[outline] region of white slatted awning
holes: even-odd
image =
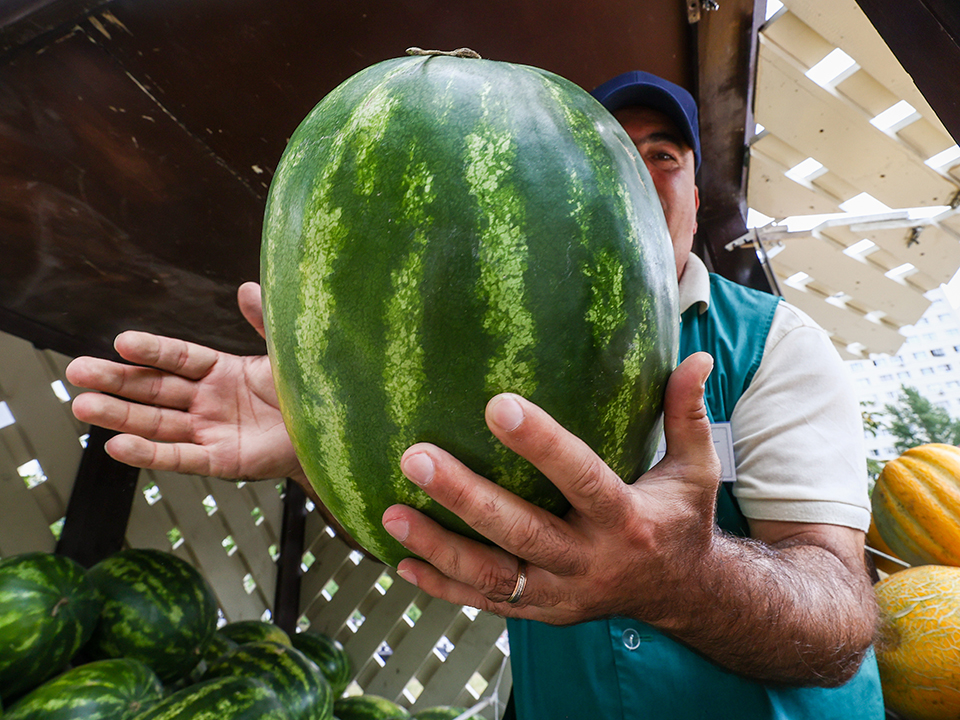
[[[783,295],[825,327],[845,359],[877,353],[896,353],[903,341],[899,328],[913,324],[930,304],[923,293],[949,281],[960,268],[960,214],[954,209],[960,197],[960,149],[854,0],[785,0],[784,6],[769,18],[760,35],[755,105],[758,133],[751,143],[747,206],[773,221],[740,240],[761,242]]]

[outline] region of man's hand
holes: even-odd
[[[683,414],[682,422],[666,422],[669,455],[634,485],[625,484],[584,443],[563,429],[536,405],[514,395],[499,395],[488,404],[487,423],[501,442],[530,461],[560,488],[572,505],[563,519],[540,509],[475,474],[435,446],[420,444],[408,449],[400,464],[406,476],[496,545],[488,546],[442,530],[424,515],[404,506],[389,507],[384,516],[385,528],[425,561],[403,560],[398,569],[402,575],[430,593],[460,604],[555,624],[568,624],[602,616],[625,615],[654,619],[667,615],[674,587],[688,583],[700,557],[709,554],[714,535],[714,509],[720,470],[702,397],[702,386],[713,364],[709,355],[701,354],[686,362],[672,375],[668,387],[667,413]],[[515,590],[519,557],[528,563],[527,586],[517,605],[502,602]],[[683,562],[661,563],[665,546]]]
[[[872,639],[875,617],[869,581],[862,565],[862,533],[844,528],[822,532],[827,526],[802,526],[791,532],[792,523],[755,524],[770,544],[727,536],[716,529],[714,516],[720,473],[702,393],[713,362],[703,353],[689,357],[670,377],[665,402],[666,457],[632,485],[625,484],[584,444],[532,403],[512,395],[499,395],[488,404],[487,425],[503,444],[528,459],[559,487],[572,506],[562,519],[533,506],[474,473],[437,447],[421,443],[408,449],[400,464],[406,476],[492,542],[490,546],[450,533],[412,508],[393,505],[382,516],[386,529],[422,560],[406,559],[399,564],[399,574],[434,596],[504,615],[563,625],[616,615],[647,621],[731,670],[761,680],[799,684],[836,685],[855,672]],[[527,564],[525,589],[515,605],[505,602],[516,588],[521,559]],[[855,545],[860,542],[859,568]]]
[[[138,467],[235,479],[263,479],[291,477],[303,485],[307,484],[282,420],[267,355],[240,357],[184,341],[140,332],[124,332],[116,338],[115,348],[130,365],[89,357],[76,358],[66,369],[67,379],[75,385],[104,393],[84,393],[74,400],[73,411],[79,420],[123,433],[107,441],[106,450],[116,460]],[[245,283],[238,290],[238,303],[245,318],[262,337],[264,333],[260,289],[256,283]]]

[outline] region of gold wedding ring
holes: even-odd
[[[520,558],[519,563],[517,581],[514,589],[511,595],[506,600],[507,603],[512,604],[516,604],[520,599],[525,589],[527,577],[526,572],[526,562]]]

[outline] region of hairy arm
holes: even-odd
[[[666,631],[726,667],[750,678],[778,683],[834,686],[844,683],[856,673],[874,636],[877,618],[871,583],[864,565],[863,532],[838,526],[766,521],[752,521],[751,532],[764,540],[742,539],[717,532],[703,566],[696,572],[697,582],[680,596],[689,599],[657,622]]]

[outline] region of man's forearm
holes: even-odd
[[[837,556],[820,546],[804,544],[772,546],[719,533],[715,536],[714,551],[688,592],[680,594],[690,600],[676,605],[654,624],[731,671],[758,680],[795,685],[837,686],[849,680],[856,672],[873,638],[876,625],[876,610],[871,585],[865,571],[847,567]]]

